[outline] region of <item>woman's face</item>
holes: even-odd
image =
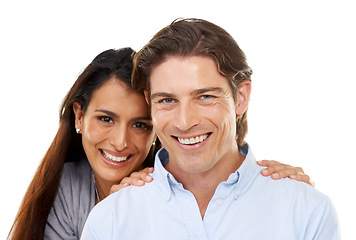
[[[73,108],[76,116],[76,128],[79,128],[82,135],[82,141],[85,152],[97,180],[113,183],[117,183],[132,172],[140,169],[149,151],[154,139],[154,134],[149,109],[144,98],[144,96],[130,89],[119,80],[115,78],[111,78],[103,85],[93,92],[90,102],[86,111],[80,110],[80,104],[75,103]]]

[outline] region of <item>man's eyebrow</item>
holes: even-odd
[[[174,95],[169,93],[163,92],[158,92],[156,93],[155,93],[151,95],[151,99],[153,99],[159,97],[170,98],[174,97]]]
[[[224,92],[223,88],[217,87],[211,87],[207,88],[197,89],[193,91],[192,90],[192,95],[198,95],[203,94],[207,92],[215,92],[219,94],[223,93]]]
[[[215,92],[219,94],[223,93],[224,92],[223,88],[219,87],[207,87],[209,88],[204,88],[193,90],[191,93],[191,95],[198,95],[203,94],[207,92]],[[158,98],[156,97],[172,98],[176,95],[165,92],[158,92],[151,95],[151,99]]]

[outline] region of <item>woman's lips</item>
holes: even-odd
[[[100,152],[101,157],[105,164],[106,163],[109,167],[114,168],[120,168],[126,166],[130,161],[132,157],[132,155],[130,154],[121,154],[121,156],[115,156],[101,149]]]
[[[115,156],[111,154],[104,150],[101,150],[103,156],[107,159],[114,162],[123,162],[127,160],[130,156],[129,154],[120,156]]]

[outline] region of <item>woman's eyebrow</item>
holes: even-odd
[[[111,117],[116,118],[120,118],[118,117],[120,116],[115,113],[107,110],[99,109],[94,112],[99,112],[104,113]],[[146,120],[152,121],[151,116],[138,116],[140,117],[136,117],[131,120],[137,121]]]
[[[95,112],[99,112],[104,113],[110,116],[111,117],[118,118],[119,117],[116,113],[106,110],[101,109],[97,109],[96,111],[95,109]]]
[[[145,117],[147,116],[143,117],[137,117],[132,119],[135,121],[147,120],[151,121],[152,120],[150,116]]]

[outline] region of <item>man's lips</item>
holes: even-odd
[[[186,145],[192,145],[200,143],[206,140],[211,134],[212,133],[208,133],[204,134],[191,137],[173,137],[177,139],[179,143]]]

